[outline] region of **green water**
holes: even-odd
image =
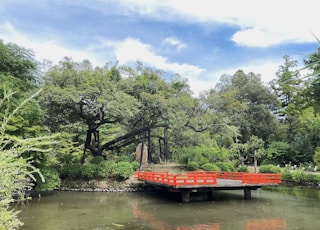
[[[26,224],[20,229],[25,230],[61,230],[92,229],[96,230],[109,229],[157,229],[161,230],[168,229],[228,230],[279,229],[298,229],[313,230],[320,229],[320,189],[310,189],[280,187],[276,189],[252,191],[252,200],[243,200],[243,191],[217,192],[213,201],[182,203],[171,193],[162,194],[152,193],[103,193],[81,192],[55,192],[42,195],[40,199],[34,198],[23,206],[20,218]]]

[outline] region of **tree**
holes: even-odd
[[[289,163],[290,161],[290,157],[289,159],[290,151],[290,145],[287,143],[279,141],[274,141],[269,144],[267,150],[267,158],[269,159],[275,164],[284,165],[282,164]]]
[[[254,135],[250,137],[248,144],[248,151],[253,158],[254,162],[254,166],[255,172],[257,172],[258,158],[260,158],[264,153],[264,141],[256,136],[254,136]]]
[[[102,156],[102,150],[99,145],[104,140],[110,137],[104,136],[104,139],[100,140],[99,128],[109,128],[113,125],[123,124],[127,124],[137,111],[138,102],[131,96],[124,92],[121,88],[121,79],[118,78],[118,73],[113,66],[110,71],[107,66],[103,68],[96,67],[94,70],[89,61],[85,60],[80,63],[73,62],[71,58],[65,58],[57,65],[52,67],[47,73],[45,77],[44,93],[41,99],[41,104],[47,115],[47,121],[50,128],[53,132],[58,132],[63,131],[74,132],[76,137],[84,139],[84,154],[87,148],[95,156]]]
[[[301,80],[299,72],[295,69],[298,65],[297,61],[288,56],[284,56],[283,58],[284,60],[284,64],[279,66],[279,69],[276,74],[277,77],[270,83],[271,87],[275,92],[277,96],[282,103],[281,108],[286,109],[289,104],[297,101],[299,96],[301,92],[302,80]]]
[[[305,102],[306,106],[310,106],[313,107],[315,114],[319,113],[320,109],[320,105],[319,101],[320,97],[320,77],[319,79],[320,73],[320,48],[318,48],[317,52],[311,53],[308,57],[308,59],[304,60],[305,66],[304,70],[305,69],[311,70],[311,72],[308,76],[308,80],[306,82],[306,88],[303,95],[304,95]],[[317,39],[319,43],[320,43],[320,40]]]
[[[221,78],[219,83],[216,85],[215,90],[211,90],[208,96],[208,99],[211,103],[211,109],[216,112],[222,114],[218,117],[224,117],[228,124],[238,127],[241,135],[238,140],[242,143],[247,143],[252,135],[257,136],[267,142],[268,142],[271,136],[276,129],[277,123],[276,119],[272,113],[272,111],[277,107],[278,103],[276,97],[267,86],[263,85],[260,78],[253,73],[245,74],[241,69],[231,76],[225,75]]]
[[[10,43],[5,45],[0,39],[0,97],[2,97],[6,94],[8,89],[15,89],[14,93],[10,99],[11,103],[7,108],[0,110],[0,118],[2,118],[6,110],[13,111],[17,105],[19,105],[24,99],[37,90],[37,86],[35,81],[36,69],[36,62],[33,58],[33,52],[17,45]],[[43,131],[42,123],[43,113],[37,101],[33,99],[31,99],[19,110],[11,120],[10,127],[7,127],[7,132],[13,135],[23,137],[36,136]]]
[[[34,81],[35,79],[34,75],[36,70],[36,63],[34,59],[34,55],[32,51],[12,43],[4,44],[2,40],[0,40],[0,73],[9,76],[9,75],[21,80],[25,84],[31,81]]]
[[[39,170],[32,165],[30,159],[21,157],[23,154],[30,151],[43,152],[50,151],[49,146],[55,142],[51,141],[52,137],[45,136],[32,138],[22,138],[8,134],[7,130],[10,125],[11,120],[15,117],[19,110],[40,93],[40,90],[39,90],[21,103],[12,111],[6,110],[1,118],[0,135],[0,198],[1,196],[0,205],[0,226],[4,229],[18,229],[23,223],[18,218],[18,212],[11,209],[10,203],[14,201],[22,201],[26,199],[26,191],[31,189],[35,180],[36,180],[34,174],[40,175],[40,179],[44,180]],[[12,101],[11,100],[14,94],[15,93],[9,90],[4,92],[4,96],[0,99],[0,108],[9,107]]]

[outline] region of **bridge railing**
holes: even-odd
[[[280,174],[251,173],[233,172],[228,172],[206,171],[190,171],[185,174],[171,174],[167,172],[146,172],[140,171],[135,173],[135,178],[140,180],[147,181],[155,183],[164,184],[171,186],[201,185],[217,185],[217,179],[223,179],[240,180],[242,184],[279,184],[282,182]]]
[[[167,172],[141,172],[141,171],[135,173],[135,178],[142,180],[151,182],[155,183],[164,184],[172,186],[176,186],[197,185],[210,185],[215,184],[217,183],[215,174],[208,174],[206,175],[201,173],[201,174],[194,173],[192,174],[170,174]]]
[[[195,172],[191,171],[193,172],[188,172],[188,175],[195,173],[198,174],[215,174],[217,178],[222,179],[242,180],[242,184],[278,184],[282,183],[281,174],[277,174],[257,173],[253,173],[233,172],[228,172],[208,171]]]
[[[213,174],[216,175],[217,178],[222,179],[243,180],[243,173],[239,172],[227,172],[209,171],[190,171],[189,170],[188,175],[198,174],[209,175]]]
[[[243,177],[242,182],[244,184],[278,184],[282,183],[281,174],[276,174],[258,173],[243,173]]]

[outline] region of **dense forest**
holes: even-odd
[[[148,147],[148,162],[165,163],[169,161],[187,165],[190,169],[224,167],[226,162],[233,170],[248,165],[264,165],[295,166],[313,169],[320,165],[320,121],[318,115],[320,108],[320,84],[319,80],[320,60],[320,49],[311,54],[304,61],[304,70],[308,70],[308,74],[302,76],[297,61],[288,56],[284,56],[273,81],[267,84],[263,82],[259,74],[237,71],[232,75],[223,75],[217,84],[207,91],[202,92],[199,97],[194,97],[187,80],[182,76],[155,69],[138,62],[135,67],[123,66],[111,62],[101,66],[93,66],[88,59],[78,63],[67,57],[55,65],[47,61],[40,62],[35,59],[32,51],[16,44],[0,42],[0,150],[0,178],[1,221],[7,226],[15,227],[21,224],[16,219],[16,213],[8,208],[12,199],[23,199],[25,190],[35,186],[39,191],[51,190],[59,187],[63,178],[81,178],[105,177],[111,174],[118,179],[125,178],[142,164],[135,159],[136,147],[141,142]]]

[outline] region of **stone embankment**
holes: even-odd
[[[132,176],[132,177],[127,180],[121,182],[108,179],[109,180],[92,180],[88,181],[78,180],[73,180],[69,179],[67,180],[63,180],[61,186],[57,190],[63,191],[96,192],[138,192],[147,191],[151,188],[147,188],[144,183],[141,182],[137,180]]]
[[[96,192],[144,192],[153,191],[153,188],[145,185],[144,183],[137,180],[132,176],[130,178],[124,181],[119,182],[111,179],[101,180],[92,180],[88,181],[72,179],[66,179],[62,181],[61,186],[57,190],[63,191]],[[143,170],[148,171],[167,171],[171,173],[181,173],[185,171],[185,167],[180,165],[170,163],[172,164],[162,165],[157,164],[153,165],[144,165]]]

